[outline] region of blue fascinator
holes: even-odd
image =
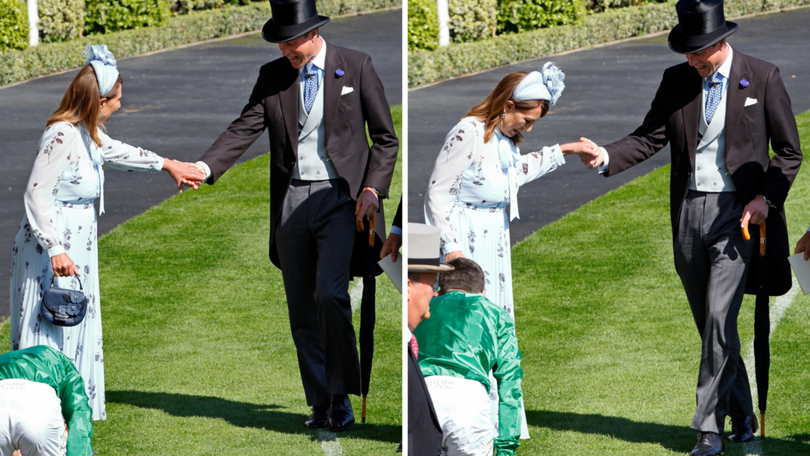
[[[118,79],[119,75],[116,59],[106,44],[94,45],[88,44],[84,49],[83,56],[86,60],[86,64],[92,66],[95,72],[99,88],[99,93],[102,98],[111,91]]]
[[[556,104],[565,86],[563,82],[565,77],[564,73],[551,62],[546,62],[540,71],[532,71],[521,81],[513,93],[512,98],[518,101],[539,100],[548,100],[552,106]]]

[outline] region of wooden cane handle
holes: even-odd
[[[746,242],[747,241],[751,239],[750,233],[748,227],[748,223],[746,223],[746,224],[742,226],[742,232],[743,238]]]
[[[376,214],[372,214],[369,219],[369,238],[368,240],[370,248],[374,246],[375,229],[376,223]]]
[[[766,254],[766,224],[764,220],[760,225],[760,230],[759,228],[760,236],[760,256],[764,257]]]

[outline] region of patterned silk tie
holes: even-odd
[[[418,359],[418,346],[417,341],[414,334],[412,337],[409,343],[410,348],[412,351],[414,355],[414,357]]]
[[[309,114],[317,94],[318,88],[318,82],[317,73],[312,62],[306,64],[304,73],[305,79],[305,84],[304,99],[306,112]]]
[[[706,120],[707,124],[711,123],[722,96],[722,82],[723,76],[716,72],[715,72],[708,81],[709,86],[706,105]]]

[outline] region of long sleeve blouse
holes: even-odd
[[[427,223],[441,228],[442,248],[445,254],[461,249],[460,234],[457,227],[452,224],[450,214],[455,206],[483,208],[503,208],[511,203],[510,220],[519,217],[516,198],[518,187],[542,177],[566,162],[558,144],[524,155],[520,154],[519,148],[497,129],[488,142],[484,142],[485,124],[474,118],[468,117],[461,120],[447,135],[443,147],[437,157],[425,197],[424,209]]]
[[[58,205],[92,205],[95,198],[101,196],[100,213],[103,213],[103,188],[104,178],[103,165],[126,171],[161,171],[164,159],[149,151],[114,140],[99,129],[97,133],[102,145],[98,147],[84,128],[65,122],[57,122],[46,129],[41,139],[38,151],[24,197],[25,210],[33,233],[42,248],[52,257],[65,252],[63,234],[57,231],[54,224],[55,210]]]

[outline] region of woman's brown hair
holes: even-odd
[[[99,116],[99,106],[101,98],[95,72],[91,65],[86,65],[79,72],[71,83],[62,100],[59,107],[47,120],[47,127],[57,122],[68,122],[74,125],[83,123],[94,142],[100,147],[101,143],[97,134],[97,129],[101,124]],[[103,97],[110,99],[117,97],[123,80],[119,77],[112,90]]]
[[[507,101],[512,101],[518,111],[526,111],[537,108],[541,103],[544,106],[541,117],[545,116],[549,108],[549,100],[539,100],[517,101],[512,98],[512,94],[521,81],[530,73],[526,72],[515,72],[507,75],[501,80],[489,96],[469,111],[464,117],[473,117],[485,123],[485,131],[484,142],[488,142],[492,136],[495,129],[500,123],[501,115],[504,111]],[[518,132],[510,138],[513,143],[517,145],[522,141],[522,134]]]

